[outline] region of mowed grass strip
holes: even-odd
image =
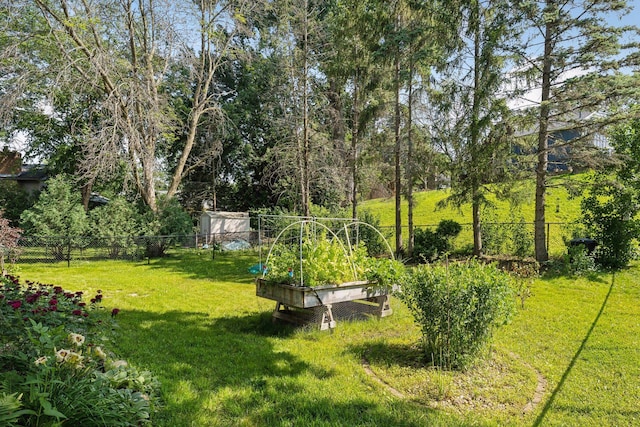
[[[154,423],[159,426],[342,426],[577,425],[639,425],[640,377],[640,289],[637,265],[621,273],[578,278],[554,277],[535,280],[531,287],[532,295],[510,323],[498,331],[486,359],[464,373],[447,372],[425,365],[417,345],[420,335],[408,310],[396,299],[391,302],[395,313],[388,318],[340,322],[332,333],[271,322],[274,302],[256,297],[253,279],[246,269],[258,260],[253,252],[217,254],[213,260],[210,252],[183,251],[162,259],[139,263],[111,261],[89,263],[27,264],[21,266],[21,278],[60,285],[71,290],[104,291],[106,308],[121,308],[113,349],[139,368],[151,370],[161,380],[164,403]],[[543,379],[539,402],[534,399]]]

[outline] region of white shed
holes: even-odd
[[[217,235],[221,235],[233,233],[248,233],[250,230],[250,220],[248,212],[227,212],[205,211],[200,218],[200,233],[206,242],[210,242]]]

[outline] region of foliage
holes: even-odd
[[[11,226],[9,220],[5,218],[3,209],[0,209],[0,276],[5,275],[5,257],[8,256],[12,263],[12,265],[17,255],[18,247],[18,241],[22,230]]]
[[[46,188],[41,193],[36,203],[29,209],[23,212],[21,216],[21,225],[26,233],[43,236],[81,236],[87,228],[87,219],[80,198],[80,194],[73,189],[72,181],[64,175],[59,175],[48,180]]]
[[[513,311],[515,302],[511,277],[491,265],[481,264],[476,260],[465,263],[445,265],[418,266],[409,273],[402,284],[402,292],[398,295],[407,304],[422,332],[422,349],[425,357],[435,365],[444,368],[464,369],[478,358],[490,339],[494,329],[508,320]]]
[[[601,267],[616,269],[624,267],[636,256],[636,245],[634,240],[638,238],[640,231],[640,223],[635,217],[638,211],[637,197],[634,191],[618,182],[601,180],[592,186],[590,194],[582,200],[583,214],[583,221],[591,237],[598,242],[594,255],[596,261]]]
[[[190,216],[182,207],[176,199],[171,199],[161,198],[158,202],[158,213],[148,210],[144,215],[142,231],[148,236],[162,236],[160,237],[150,237],[146,239],[147,249],[147,256],[154,257],[163,256],[167,249],[176,243],[175,236],[192,234],[194,230],[193,222]]]
[[[587,249],[584,245],[577,245],[575,246],[569,246],[565,260],[566,271],[570,274],[576,276],[580,276],[593,273],[599,270],[593,255],[589,253]]]
[[[381,258],[373,258],[368,256],[366,246],[360,245],[349,248],[338,239],[328,239],[324,233],[320,235],[303,241],[301,245],[290,245],[278,244],[273,247],[266,266],[267,270],[266,280],[270,283],[284,283],[311,287],[327,284],[338,284],[359,280],[374,281],[383,286],[390,286],[397,282],[404,269],[403,264],[397,261]]]
[[[94,236],[104,237],[108,239],[110,247],[109,254],[111,258],[117,258],[123,249],[132,244],[131,236],[136,236],[140,233],[139,215],[134,206],[122,198],[113,198],[106,205],[95,208],[89,212],[89,219],[91,234]]]
[[[368,210],[362,210],[359,216],[359,220],[370,225],[376,229],[366,226],[358,228],[358,233],[359,241],[365,245],[367,249],[368,255],[373,257],[388,254],[389,249],[385,240],[386,238],[388,241],[389,236],[381,236],[376,230],[380,230],[380,219]]]
[[[523,217],[520,217],[519,222],[512,223],[511,234],[511,243],[510,248],[513,255],[524,258],[532,255],[534,242],[532,231],[528,230],[529,225],[525,222]]]
[[[114,360],[102,347],[108,336],[110,322],[101,304],[103,295],[99,290],[88,305],[82,301],[83,292],[68,292],[61,287],[28,282],[24,287],[16,277],[7,277],[0,280],[0,322],[3,332],[0,355],[0,389],[13,407],[8,413],[7,420],[14,420],[20,425],[55,425],[59,423],[88,426],[138,426],[149,422],[158,386],[150,373],[128,367],[127,362]],[[22,396],[19,403],[10,397]],[[113,309],[111,315],[115,316],[119,310]]]
[[[11,221],[12,225],[16,226],[19,222],[21,213],[31,207],[37,198],[37,194],[30,194],[23,190],[16,181],[5,179],[0,180],[0,206],[3,206],[4,212],[4,217]]]
[[[462,228],[460,224],[452,220],[446,220],[442,219],[434,231],[427,229],[417,229],[415,235],[414,256],[418,259],[428,262],[438,259],[453,249],[453,240],[460,232]]]

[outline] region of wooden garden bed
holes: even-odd
[[[331,307],[335,304],[353,301],[364,301],[377,304],[376,316],[385,317],[392,314],[389,300],[390,288],[378,286],[374,283],[363,281],[350,282],[337,285],[324,285],[312,287],[268,283],[265,279],[257,278],[256,283],[256,295],[268,299],[276,301],[276,305],[273,314],[273,318],[298,323],[307,316],[304,311],[321,309],[320,330],[334,328],[337,324]]]

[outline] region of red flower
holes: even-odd
[[[15,310],[16,310],[21,307],[22,303],[20,300],[16,300],[12,301],[9,301],[8,304]]]
[[[78,316],[82,316],[83,314],[84,313],[80,310],[74,310],[73,309],[72,314]]]
[[[112,317],[114,317],[121,311],[117,308],[114,308],[111,313]]]
[[[49,300],[49,305],[50,305],[54,306],[58,304],[58,301],[56,299],[53,299]]]

